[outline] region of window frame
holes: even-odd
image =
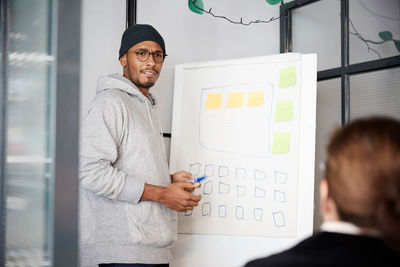
[[[62,1],[58,0],[48,0],[52,23],[49,29],[53,37],[51,48],[55,53],[54,67],[51,76],[51,81],[54,91],[50,97],[54,97],[55,109],[47,123],[53,123],[55,131],[49,138],[54,149],[53,154],[52,170],[53,180],[50,185],[53,189],[52,198],[48,203],[50,216],[49,234],[51,266],[68,267],[79,265],[78,227],[78,201],[79,197],[78,182],[79,152],[79,125],[80,67],[81,0]],[[7,163],[7,116],[8,80],[9,46],[10,0],[0,0],[0,84],[0,267],[6,266],[6,256],[6,186],[5,167]]]
[[[350,76],[356,74],[397,67],[400,67],[400,55],[386,58],[362,62],[363,63],[349,64],[349,0],[341,0],[341,39],[340,43],[341,49],[341,66],[317,72],[317,81],[321,81],[341,77],[341,120],[343,125],[348,123],[350,120]],[[292,12],[294,9],[306,7],[308,5],[322,0],[295,0],[280,6],[280,53],[292,52]]]
[[[8,44],[6,36],[7,24],[7,18],[6,20],[7,12],[7,5],[6,1],[2,0],[0,2],[0,18],[1,22],[0,27],[0,47],[1,51],[0,56],[0,266],[5,266],[5,217],[6,199],[3,197],[5,192],[5,183],[4,178],[5,174],[6,150],[6,133],[5,135],[6,127],[6,95],[7,97],[6,85],[7,83],[5,79],[7,71],[6,67],[7,65],[7,57],[5,56],[8,50]]]

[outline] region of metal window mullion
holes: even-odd
[[[53,233],[53,262],[52,266],[63,267],[79,266],[78,247],[78,175],[79,161],[78,157],[79,143],[79,100],[80,84],[79,80],[80,74],[80,44],[81,22],[81,0],[75,0],[63,1],[54,1],[56,13],[56,61],[55,86],[56,90],[55,121],[55,137],[54,165],[53,163],[54,172]]]
[[[350,120],[350,92],[349,75],[345,73],[344,72],[341,76],[341,89],[342,113],[342,125],[343,125],[347,124]]]
[[[5,219],[6,212],[5,171],[7,155],[6,149],[7,147],[6,143],[7,119],[6,113],[7,99],[7,67],[8,43],[7,24],[8,20],[7,13],[8,4],[7,0],[1,0],[0,5],[0,33],[1,47],[0,54],[1,52],[0,60],[1,64],[0,69],[0,266],[5,266],[6,224],[6,217]]]
[[[137,1],[135,0],[126,0],[126,28],[128,28],[128,27],[136,24],[137,12]]]
[[[292,52],[291,51],[292,46],[291,43],[292,43],[291,36],[291,9],[287,9],[284,5],[281,5],[280,8],[280,53]]]
[[[346,72],[347,68],[349,65],[349,4],[348,0],[341,0],[341,67],[342,71],[341,78],[341,102],[342,100],[341,115],[342,125],[347,124],[350,120],[350,91],[349,76]]]
[[[400,56],[392,56],[394,57],[385,58],[354,64],[349,65],[346,69],[346,73],[349,74],[358,74],[360,73],[373,71],[385,69],[394,67],[398,67],[400,64]]]
[[[47,261],[51,262],[53,257],[53,230],[54,232],[53,218],[54,214],[53,209],[54,205],[53,200],[54,199],[53,194],[54,183],[53,174],[53,164],[47,163],[45,166],[45,173],[47,174],[44,179],[45,187],[47,190],[44,196],[44,206],[46,211],[43,223],[45,228],[44,235],[45,244],[44,245],[43,250],[47,252],[44,256]],[[52,138],[55,134],[54,128],[55,116],[52,108],[55,101],[55,92],[51,89],[56,87],[54,76],[56,71],[55,66],[56,63],[52,62],[51,64],[47,64],[47,83],[48,85],[46,93],[46,110],[45,114],[46,132],[46,158],[53,158],[54,139]],[[49,55],[56,55],[56,47],[55,36],[57,36],[56,23],[53,23],[57,18],[55,1],[49,1],[46,14],[47,14],[47,46],[46,53]]]

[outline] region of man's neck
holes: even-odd
[[[138,87],[138,88],[142,93],[144,96],[148,97],[149,95],[149,93],[150,89],[148,88],[144,88]]]

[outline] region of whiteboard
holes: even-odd
[[[180,233],[174,252],[175,259],[171,266],[241,266],[248,260],[285,248],[312,233],[313,209],[316,91],[316,54],[287,53],[278,55],[176,65],[170,164],[171,172],[186,170],[198,177],[207,176],[195,193],[202,194],[202,200],[194,210],[179,214],[178,232]]]

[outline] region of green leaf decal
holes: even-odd
[[[203,14],[203,11],[201,9],[205,9],[204,8],[203,1],[201,0],[188,0],[188,5],[190,10],[195,13],[199,14]],[[198,8],[202,8],[200,9]]]
[[[283,1],[281,0],[266,0],[266,2],[267,2],[271,5],[275,5],[280,3]]]
[[[393,38],[393,36],[391,32],[387,31],[381,31],[383,32],[379,32],[379,35],[382,40],[387,41],[392,40]]]
[[[400,41],[398,40],[393,40],[396,48],[400,53]]]

